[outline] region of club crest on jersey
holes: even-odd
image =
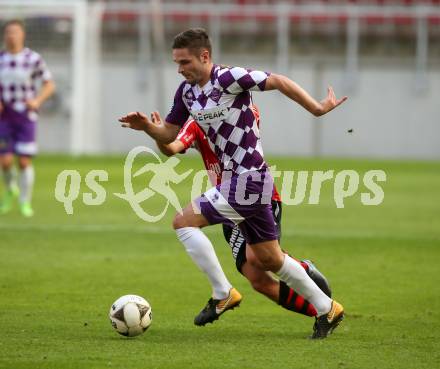
[[[219,100],[221,96],[221,94],[220,90],[219,90],[215,88],[214,88],[209,96],[210,99],[217,103]]]

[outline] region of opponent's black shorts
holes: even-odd
[[[227,225],[223,224],[223,232],[225,239],[228,243],[231,248],[232,254],[236,262],[236,267],[241,274],[241,269],[246,261],[246,241],[238,225],[232,226]],[[272,200],[272,212],[275,223],[278,233],[278,242],[281,238],[281,227],[282,205],[280,201]]]

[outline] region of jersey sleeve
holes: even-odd
[[[218,80],[221,87],[231,94],[238,94],[244,91],[264,91],[267,79],[269,77],[270,73],[262,71],[247,69],[240,67],[229,67],[221,69],[218,73]]]
[[[50,71],[47,66],[47,65],[43,58],[39,55],[37,55],[37,58],[34,64],[33,72],[32,75],[32,79],[36,80],[40,80],[42,82],[46,82],[52,80],[52,75]]]
[[[191,147],[194,142],[196,139],[196,134],[195,130],[196,126],[196,122],[192,119],[188,121],[187,121],[179,132],[179,133],[176,138],[176,139],[180,141],[184,144],[185,150]]]
[[[173,104],[169,113],[165,119],[166,122],[180,126],[183,126],[188,119],[190,114],[182,99],[183,89],[186,82],[182,82],[182,83],[177,90],[175,95]]]

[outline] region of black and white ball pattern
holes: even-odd
[[[125,295],[116,300],[112,305],[110,309],[109,316],[113,328],[120,334],[125,336],[132,337],[139,335],[146,331],[150,326],[152,322],[152,310],[150,304],[142,297],[135,295]]]

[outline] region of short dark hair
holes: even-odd
[[[3,32],[11,25],[17,25],[21,27],[24,32],[25,30],[25,25],[23,20],[19,19],[13,19],[6,21],[6,22],[3,26]]]
[[[200,28],[193,28],[180,33],[174,37],[172,48],[177,49],[187,48],[191,51],[200,55],[201,49],[208,49],[210,56],[212,53],[212,48],[211,43],[209,37],[207,33],[204,29]]]

